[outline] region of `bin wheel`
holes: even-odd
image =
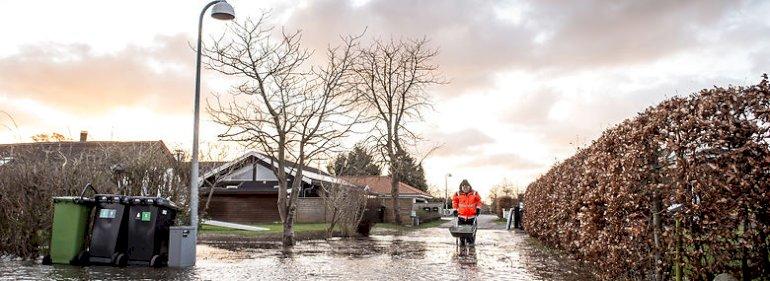
[[[89,261],[90,255],[88,251],[82,251],[78,253],[78,254],[74,259],[70,261],[70,264],[73,265],[83,266],[88,265]]]
[[[166,259],[168,259],[163,255],[153,255],[153,256],[150,262],[150,266],[156,268],[161,267],[165,265],[167,261]]]
[[[43,257],[42,264],[45,265],[50,265],[52,264],[52,260],[50,255],[46,255]]]
[[[112,257],[112,261],[111,261],[113,266],[123,267],[127,265],[127,258],[125,254],[123,253],[114,253]]]

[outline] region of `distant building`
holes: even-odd
[[[352,184],[359,186],[373,195],[379,200],[382,207],[380,214],[380,222],[386,222],[393,223],[395,220],[391,212],[386,211],[392,206],[391,183],[391,176],[343,176],[341,179]],[[408,184],[400,182],[398,189],[399,210],[402,220],[408,220],[414,211],[422,208],[433,196]],[[440,210],[431,210],[431,212],[437,212]]]
[[[280,221],[277,204],[278,194],[278,181],[272,167],[277,167],[277,162],[267,155],[259,152],[251,151],[234,160],[215,167],[209,167],[207,171],[203,172],[200,199],[202,206],[208,205],[207,215],[210,219],[229,222],[242,223],[263,223]],[[297,217],[297,222],[325,222],[325,208],[320,196],[322,183],[330,184],[339,182],[339,180],[325,172],[311,167],[304,167],[299,197]],[[291,187],[296,169],[296,163],[286,163],[285,170],[289,179],[287,184]]]
[[[162,141],[88,141],[82,136],[80,141],[33,142],[27,143],[0,144],[0,165],[10,163],[22,156],[31,160],[59,160],[64,161],[74,159],[82,159],[95,161],[105,157],[105,151],[113,149],[119,151],[130,151],[134,153],[147,153],[158,156],[163,160],[174,161],[175,158],[170,151]]]
[[[97,189],[103,192],[108,192],[117,185],[119,193],[136,195],[140,194],[166,196],[172,194],[166,194],[170,189],[178,187],[178,183],[174,181],[174,172],[172,168],[177,165],[177,160],[162,141],[87,141],[87,132],[82,132],[80,141],[64,141],[0,144],[0,169],[29,164],[38,169],[49,169],[53,172],[61,170],[66,167],[76,169],[79,176],[78,181],[70,184],[84,185],[88,182],[94,182]],[[152,170],[156,171],[152,180],[134,174],[134,181],[129,184],[128,176],[120,173],[133,165],[143,165],[135,168]]]

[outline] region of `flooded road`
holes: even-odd
[[[197,266],[186,269],[156,269],[140,267],[117,268],[107,267],[42,266],[29,262],[0,262],[0,280],[73,280],[158,279],[181,280],[244,280],[268,278],[272,280],[495,280],[591,280],[595,278],[567,258],[561,258],[541,248],[523,232],[512,232],[496,229],[479,229],[476,247],[463,251],[458,251],[454,240],[445,228],[429,228],[396,235],[378,235],[368,238],[300,241],[292,250],[284,251],[279,244],[253,241],[230,242],[218,244],[199,245]]]

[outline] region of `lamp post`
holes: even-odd
[[[445,209],[449,209],[449,205],[448,190],[448,177],[452,177],[451,173],[447,173],[445,176]]]
[[[206,10],[213,5],[211,16],[216,19],[223,20],[231,20],[235,17],[233,7],[224,0],[216,0],[207,4],[200,13],[198,31],[196,69],[194,109],[194,126],[193,143],[191,164],[190,185],[191,190],[190,195],[190,223],[196,230],[198,226],[198,187],[199,183],[198,178],[199,170],[198,151],[199,133],[200,111],[200,82],[202,42],[201,37],[203,20]]]

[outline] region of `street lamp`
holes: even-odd
[[[451,173],[447,173],[445,176],[445,209],[449,209],[449,205],[448,190],[448,177],[452,177]]]
[[[190,220],[191,226],[196,230],[198,226],[198,183],[199,170],[198,151],[199,135],[200,103],[200,82],[202,43],[201,39],[203,19],[207,9],[212,6],[211,16],[216,19],[223,20],[232,20],[235,16],[233,7],[224,0],[216,0],[207,4],[200,13],[198,31],[196,69],[194,109],[194,129],[190,181],[191,188],[190,197]]]

